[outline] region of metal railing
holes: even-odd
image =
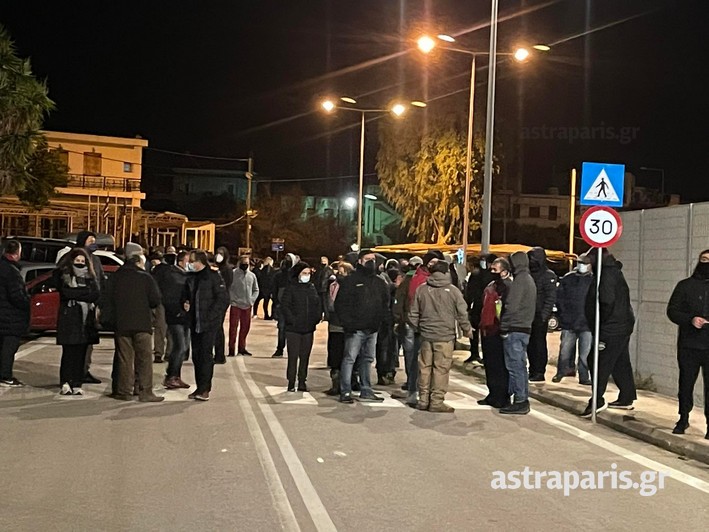
[[[118,177],[94,176],[90,176],[77,174],[70,174],[66,187],[70,187],[87,188],[109,190],[116,190],[125,192],[140,191],[140,181],[135,179],[122,178]]]

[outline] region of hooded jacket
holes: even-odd
[[[224,247],[219,247],[216,253],[222,255],[222,261],[217,263],[218,270],[222,277],[225,283],[226,289],[229,290],[232,284],[234,276],[234,272],[230,263],[230,255],[228,249]],[[215,259],[216,261],[216,254]]]
[[[405,275],[398,287],[396,287],[394,294],[394,303],[392,307],[393,318],[395,323],[403,325],[408,323],[408,318],[411,306],[411,302],[409,298],[409,290],[410,284],[415,274],[416,270],[410,270]]]
[[[697,266],[692,276],[679,282],[674,289],[667,306],[667,315],[670,320],[677,325],[679,330],[678,343],[679,348],[703,350],[709,350],[709,325],[697,330],[692,324],[692,319],[699,316],[709,320],[709,277],[704,277]]]
[[[281,267],[274,275],[272,289],[272,303],[274,308],[280,304],[280,298],[282,297],[287,286],[290,281],[290,269],[296,264],[297,260],[294,254],[288,253],[283,263],[285,267]]]
[[[577,271],[572,271],[567,274],[560,280],[556,295],[556,302],[558,313],[560,328],[564,330],[579,332],[586,332],[590,331],[589,325],[586,319],[585,310],[585,300],[590,286],[593,281],[593,277],[592,273],[581,273]]]
[[[161,269],[161,275],[154,274],[154,277],[158,285],[162,298],[162,303],[165,309],[165,318],[168,325],[182,325],[186,324],[186,313],[181,303],[184,287],[187,281],[187,276],[186,272],[176,265],[165,265],[169,268]]]
[[[531,327],[535,317],[537,289],[533,279],[529,272],[529,260],[527,254],[523,252],[515,252],[510,257],[510,261],[513,272],[513,281],[509,287],[507,296],[503,301],[503,307],[500,320],[500,333],[516,332],[531,333]]]
[[[312,282],[304,283],[298,282],[297,279],[293,279],[286,288],[281,301],[281,310],[285,319],[286,325],[286,331],[301,334],[306,334],[314,332],[322,317],[322,311],[321,298]]]
[[[101,308],[110,318],[117,334],[122,335],[132,334],[141,332],[152,333],[152,310],[162,304],[162,298],[156,281],[153,276],[137,266],[134,262],[129,261],[118,269],[111,277],[104,292],[101,296]]]
[[[547,322],[551,317],[556,299],[556,293],[558,281],[557,275],[547,267],[546,251],[540,247],[534,247],[528,252],[529,262],[529,271],[535,283],[537,293],[535,315],[535,321],[542,322]]]
[[[229,306],[229,293],[220,274],[208,267],[204,267],[201,271],[189,274],[187,282],[183,291],[182,303],[189,301],[190,307],[188,316],[191,329],[196,333],[200,333],[216,331],[222,326],[226,310]]]
[[[0,259],[0,317],[0,336],[23,336],[29,328],[30,320],[30,297],[27,291],[17,263],[3,255]]]
[[[467,317],[467,306],[460,290],[451,283],[451,277],[450,273],[434,272],[428,278],[425,284],[420,287],[416,292],[409,315],[409,323],[419,331],[423,340],[447,342],[455,341],[457,335],[456,322],[461,326],[465,335],[469,335],[472,329]]]
[[[241,309],[247,309],[253,306],[259,294],[259,288],[256,276],[250,269],[242,270],[239,266],[233,270],[233,280],[229,292],[231,305]]]
[[[608,253],[604,253],[602,260],[602,268],[599,294],[600,310],[600,341],[604,341],[610,337],[623,337],[632,335],[635,319],[630,300],[629,288],[621,270],[623,265]],[[594,264],[593,279],[586,298],[585,313],[589,326],[593,327],[595,323],[596,287],[597,269]]]
[[[367,271],[362,265],[358,264],[354,272],[342,280],[334,304],[335,310],[345,332],[349,333],[362,330],[362,331],[377,332],[386,315],[389,304],[389,293],[386,283],[374,272]]]

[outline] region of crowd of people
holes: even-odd
[[[60,395],[83,395],[83,384],[101,382],[90,373],[92,351],[101,330],[114,332],[115,345],[111,397],[117,400],[163,401],[153,390],[153,363],[167,363],[163,385],[167,390],[192,388],[182,378],[182,364],[191,354],[196,388],[188,396],[198,401],[209,401],[215,364],[224,364],[230,356],[253,356],[246,347],[252,319],[262,304],[264,320],[276,320],[278,335],[273,359],[287,356],[286,390],[308,391],[308,367],[317,325],[327,321],[327,360],[332,384],[326,392],[343,403],[384,401],[370,382],[375,364],[378,387],[395,385],[400,355],[403,351],[405,382],[390,394],[417,409],[433,412],[452,412],[454,408],[444,403],[456,340],[462,335],[470,338],[470,356],[465,363],[484,366],[489,394],[478,403],[499,409],[500,414],[528,414],[529,383],[545,382],[548,362],[547,333],[555,307],[561,330],[560,354],[553,382],[576,376],[581,385],[592,385],[592,332],[598,295],[600,316],[597,413],[607,408],[631,410],[637,397],[629,350],[635,319],[621,264],[606,250],[592,250],[578,257],[577,267],[559,279],[549,267],[545,250],[537,247],[505,257],[485,255],[473,259],[470,274],[454,257],[435,250],[405,260],[388,259],[367,249],[341,256],[333,264],[324,256],[314,267],[289,252],[276,269],[270,256],[257,262],[247,255],[232,261],[228,249],[220,246],[215,253],[175,248],[145,250],[138,244],[128,243],[122,251],[125,264],[107,279],[97,255],[95,234],[82,231],[74,248],[62,257],[53,273],[60,298],[56,340],[61,347]],[[678,285],[668,305],[668,317],[679,326],[680,416],[674,433],[685,433],[693,405],[693,389],[700,370],[704,373],[705,413],[709,422],[709,316],[709,251],[704,251],[693,276]],[[0,263],[0,385],[12,387],[23,385],[12,373],[14,356],[29,325],[30,299],[16,265],[22,252],[19,242],[9,241]],[[606,403],[604,395],[610,377],[620,389],[617,400]],[[603,272],[598,290],[595,273],[599,255]],[[582,416],[592,416],[591,399]]]

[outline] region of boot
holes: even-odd
[[[438,403],[436,404],[431,404],[428,409],[430,412],[447,413],[451,413],[456,412],[454,408],[444,403]]]
[[[325,392],[326,395],[331,396],[340,396],[340,374],[339,370],[333,370],[331,373],[331,388]]]
[[[384,375],[380,374],[378,374],[377,383],[377,385],[384,386],[382,385],[387,385],[386,377]]]
[[[425,404],[427,409],[428,407],[428,401],[424,400],[419,400],[419,396],[418,392],[411,392],[408,396],[405,401],[406,404],[410,406],[414,406],[418,403]]]
[[[684,434],[687,428],[689,428],[689,417],[685,415],[681,415],[672,432],[674,434]]]

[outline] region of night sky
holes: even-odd
[[[119,1],[107,2],[2,0],[0,22],[10,31],[20,54],[31,58],[35,75],[46,80],[57,107],[45,123],[46,129],[148,138],[153,148],[228,157],[254,156],[261,178],[292,179],[356,174],[359,135],[355,113],[326,117],[316,110],[319,99],[327,95],[351,95],[367,105],[382,107],[396,98],[428,100],[430,108],[443,101],[467,108],[468,60],[464,55],[438,53],[425,60],[413,49],[415,38],[426,30],[457,35],[459,46],[486,51],[489,37],[489,0],[343,0]],[[659,186],[659,174],[638,169],[643,166],[665,169],[667,192],[682,194],[682,200],[709,200],[707,122],[709,116],[705,84],[708,2],[675,0],[500,0],[499,51],[509,50],[520,44],[556,44],[551,51],[522,66],[499,61],[496,122],[505,157],[505,171],[510,182],[521,176],[522,189],[533,193],[561,183],[558,176],[584,160],[625,163],[642,184]],[[563,137],[586,126],[610,128],[629,134],[624,140],[601,138],[571,142]],[[484,121],[486,60],[480,60],[476,126]],[[375,120],[367,126],[367,173],[373,172],[377,142]],[[319,189],[337,193],[355,189],[356,179],[317,181]],[[535,131],[552,138],[519,140]],[[587,29],[599,29],[586,37],[580,35]],[[605,29],[597,28],[631,18]]]

